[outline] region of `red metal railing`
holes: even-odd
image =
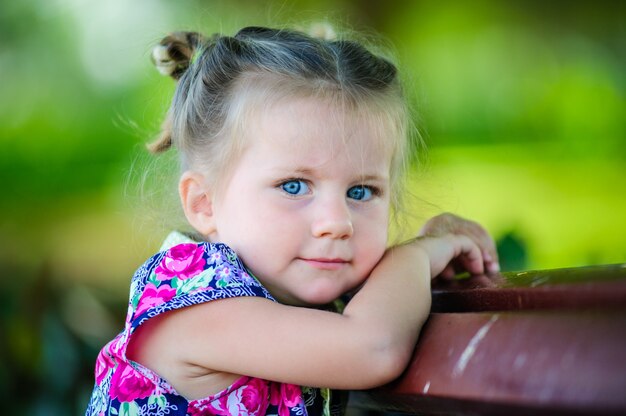
[[[433,304],[432,313],[422,332],[411,362],[403,375],[390,385],[370,391],[351,393],[351,406],[378,411],[398,411],[424,415],[589,415],[626,414],[626,265],[612,265],[559,270],[507,273],[489,278],[485,276],[433,283]]]

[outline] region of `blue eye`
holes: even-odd
[[[365,201],[370,200],[373,196],[373,192],[371,187],[360,185],[354,186],[348,189],[347,194],[348,198],[360,201]]]
[[[309,189],[308,185],[304,181],[300,180],[294,180],[290,180],[283,183],[280,186],[282,190],[291,195],[303,195],[308,193]]]

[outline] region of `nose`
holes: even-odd
[[[311,229],[312,235],[316,238],[322,238],[322,237],[345,240],[351,237],[354,231],[350,211],[345,201],[330,202],[316,206],[315,218],[311,224]]]

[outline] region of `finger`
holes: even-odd
[[[486,261],[498,263],[498,255],[495,243],[492,237],[488,233],[484,232],[480,235],[481,241],[479,245],[487,257]]]
[[[455,256],[462,266],[466,270],[472,274],[484,274],[484,262],[482,252],[476,242],[464,235],[456,236],[458,243],[457,247],[459,250]]]
[[[490,260],[486,259],[485,257],[485,253],[484,252],[483,256],[485,260],[484,264],[485,268],[488,273],[496,273],[500,272],[500,266],[498,261]],[[486,253],[487,256],[489,254],[487,253]]]
[[[476,242],[482,249],[492,251],[490,252],[495,252],[495,244],[489,233],[479,224],[475,222],[468,222],[465,227],[467,232]]]
[[[494,244],[492,248],[487,248],[481,247],[485,268],[488,273],[496,273],[500,271],[500,267],[497,252]]]
[[[452,264],[448,264],[441,273],[440,275],[445,278],[448,279],[453,279],[456,274],[454,267],[453,268]]]
[[[477,223],[470,223],[468,227],[467,231],[473,240],[478,244],[481,249],[485,263],[486,269],[490,272],[497,272],[500,270],[499,263],[499,259],[495,243],[490,234],[481,226]]]

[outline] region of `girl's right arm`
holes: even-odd
[[[467,237],[449,234],[441,237],[425,237],[388,250],[363,286],[347,305],[342,314],[313,309],[283,305],[261,298],[234,298],[210,302],[166,313],[162,318],[142,325],[135,334],[129,350],[131,358],[154,370],[167,380],[182,394],[190,398],[200,398],[219,391],[217,387],[208,387],[207,374],[214,372],[245,375],[293,384],[344,389],[362,389],[381,385],[397,377],[408,363],[418,335],[430,309],[430,278],[439,274],[452,260],[460,261],[470,273],[479,274],[483,272],[483,260],[477,245]]]

